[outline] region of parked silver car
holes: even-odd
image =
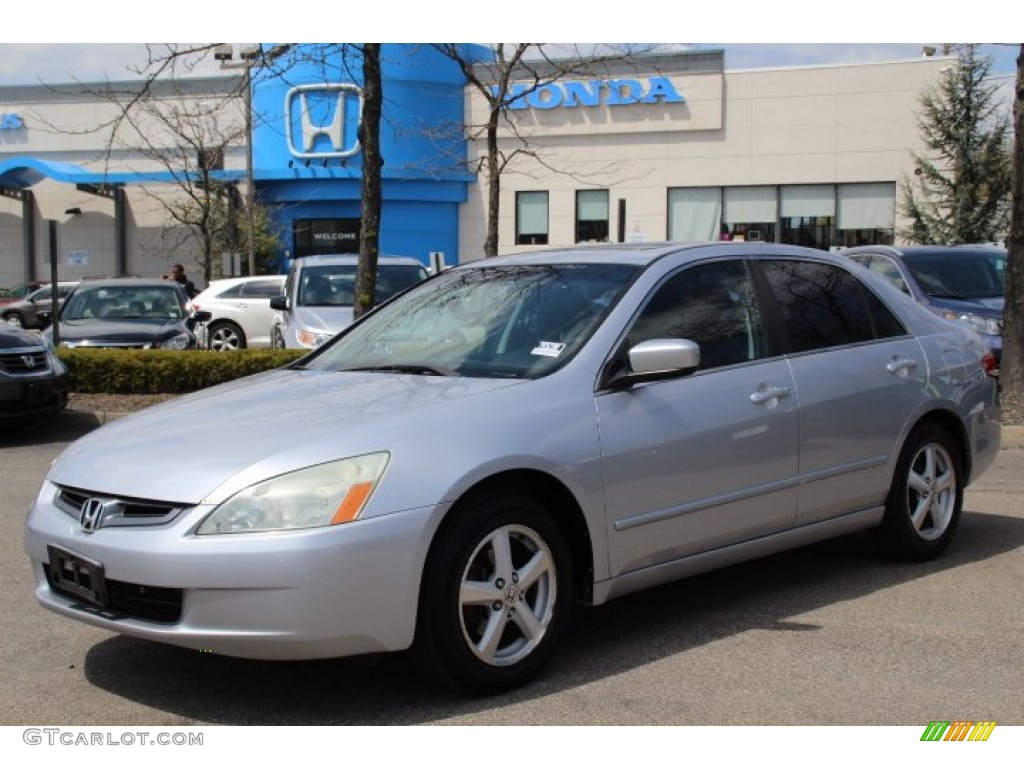
[[[318,347],[352,322],[358,254],[309,256],[296,259],[288,273],[282,295],[271,299],[270,306],[275,311],[271,331],[271,346],[275,348],[310,349]],[[380,256],[378,262],[376,281],[375,304],[383,303],[398,293],[428,277],[426,267],[416,259],[393,256]]]
[[[991,464],[999,448],[1000,424],[991,355],[971,328],[939,318],[872,274],[824,252],[765,243],[591,247],[482,260],[443,272],[361,319],[324,346],[289,367],[182,398],[108,425],[71,445],[52,467],[27,520],[26,544],[41,605],[107,630],[227,655],[265,659],[303,659],[415,648],[439,679],[473,691],[497,691],[521,684],[540,671],[565,630],[573,603],[599,604],[645,587],[841,534],[868,529],[886,549],[906,558],[931,558],[946,550],[957,528],[964,487]],[[192,439],[196,422],[208,426],[202,452],[167,451]]]

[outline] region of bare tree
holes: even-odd
[[[224,154],[244,139],[244,120],[227,118],[234,100],[220,98],[213,102],[199,101],[179,92],[170,97],[138,99],[129,109],[122,112],[118,144],[137,153],[162,169],[172,181],[172,185],[145,185],[141,187],[144,193],[161,207],[173,223],[180,226],[198,242],[197,254],[194,260],[207,284],[214,275],[214,263],[220,247],[230,247],[237,239],[239,217],[233,214],[239,208],[235,191],[218,178],[218,172],[224,168]]]
[[[514,160],[526,155],[544,163],[535,145],[517,130],[517,124],[511,113],[515,104],[546,86],[571,77],[600,75],[613,63],[626,61],[653,48],[649,46],[613,46],[585,51],[578,47],[554,47],[540,43],[496,44],[490,45],[491,61],[481,61],[473,46],[458,44],[436,44],[436,48],[459,66],[466,79],[484,100],[487,106],[485,118],[481,124],[465,126],[470,138],[484,137],[485,151],[472,170],[483,175],[487,185],[486,234],[483,248],[485,257],[497,256],[498,251],[501,178]],[[508,129],[516,141],[512,150],[503,150],[499,140],[502,128]]]
[[[147,60],[129,68],[139,79],[125,82],[94,84],[76,83],[80,93],[110,105],[105,120],[77,131],[50,125],[51,130],[74,133],[105,133],[107,168],[120,156],[141,157],[148,161],[148,167],[136,169],[146,173],[157,167],[167,179],[139,185],[138,190],[167,215],[161,242],[165,250],[195,249],[194,262],[207,282],[218,273],[218,254],[239,251],[243,242],[259,244],[264,260],[268,249],[276,249],[276,236],[271,227],[269,214],[253,201],[251,176],[246,179],[246,193],[243,197],[235,183],[224,181],[225,158],[242,145],[248,149],[251,126],[247,90],[250,86],[249,77],[223,78],[211,87],[190,78],[197,66],[212,55],[216,45],[147,45]],[[266,51],[258,47],[246,66],[270,66],[288,47],[277,46]]]
[[[1021,44],[1016,62],[1017,66],[1013,108],[1014,141],[1013,156],[1013,182],[1009,234],[1007,238],[1008,258],[1006,293],[1004,312],[1004,331],[1000,378],[1007,404],[1018,409],[1024,406],[1024,44]]]

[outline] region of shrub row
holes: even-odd
[[[214,352],[160,350],[60,348],[57,353],[69,368],[71,391],[86,393],[136,394],[179,393],[190,392],[282,366],[306,354],[300,350],[278,350],[264,349]]]

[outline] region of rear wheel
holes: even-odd
[[[927,424],[918,427],[910,434],[902,450],[887,500],[882,524],[876,531],[876,538],[885,550],[897,556],[914,560],[925,560],[938,556],[948,547],[953,537],[961,515],[963,492],[963,462],[958,448],[947,432],[937,425]]]
[[[221,322],[212,324],[209,330],[209,348],[216,351],[224,351],[242,349],[246,348],[246,337],[241,328],[233,323]]]
[[[572,599],[572,579],[570,557],[560,530],[539,502],[517,492],[500,492],[472,502],[454,526],[440,533],[428,559],[421,592],[417,648],[429,668],[442,682],[479,693],[494,693],[521,685],[537,674],[550,657],[567,622]]]

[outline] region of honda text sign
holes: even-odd
[[[361,89],[354,84],[332,83],[296,86],[290,89],[285,96],[285,125],[288,150],[294,157],[307,160],[351,157],[359,152],[358,129],[362,109],[363,97]]]

